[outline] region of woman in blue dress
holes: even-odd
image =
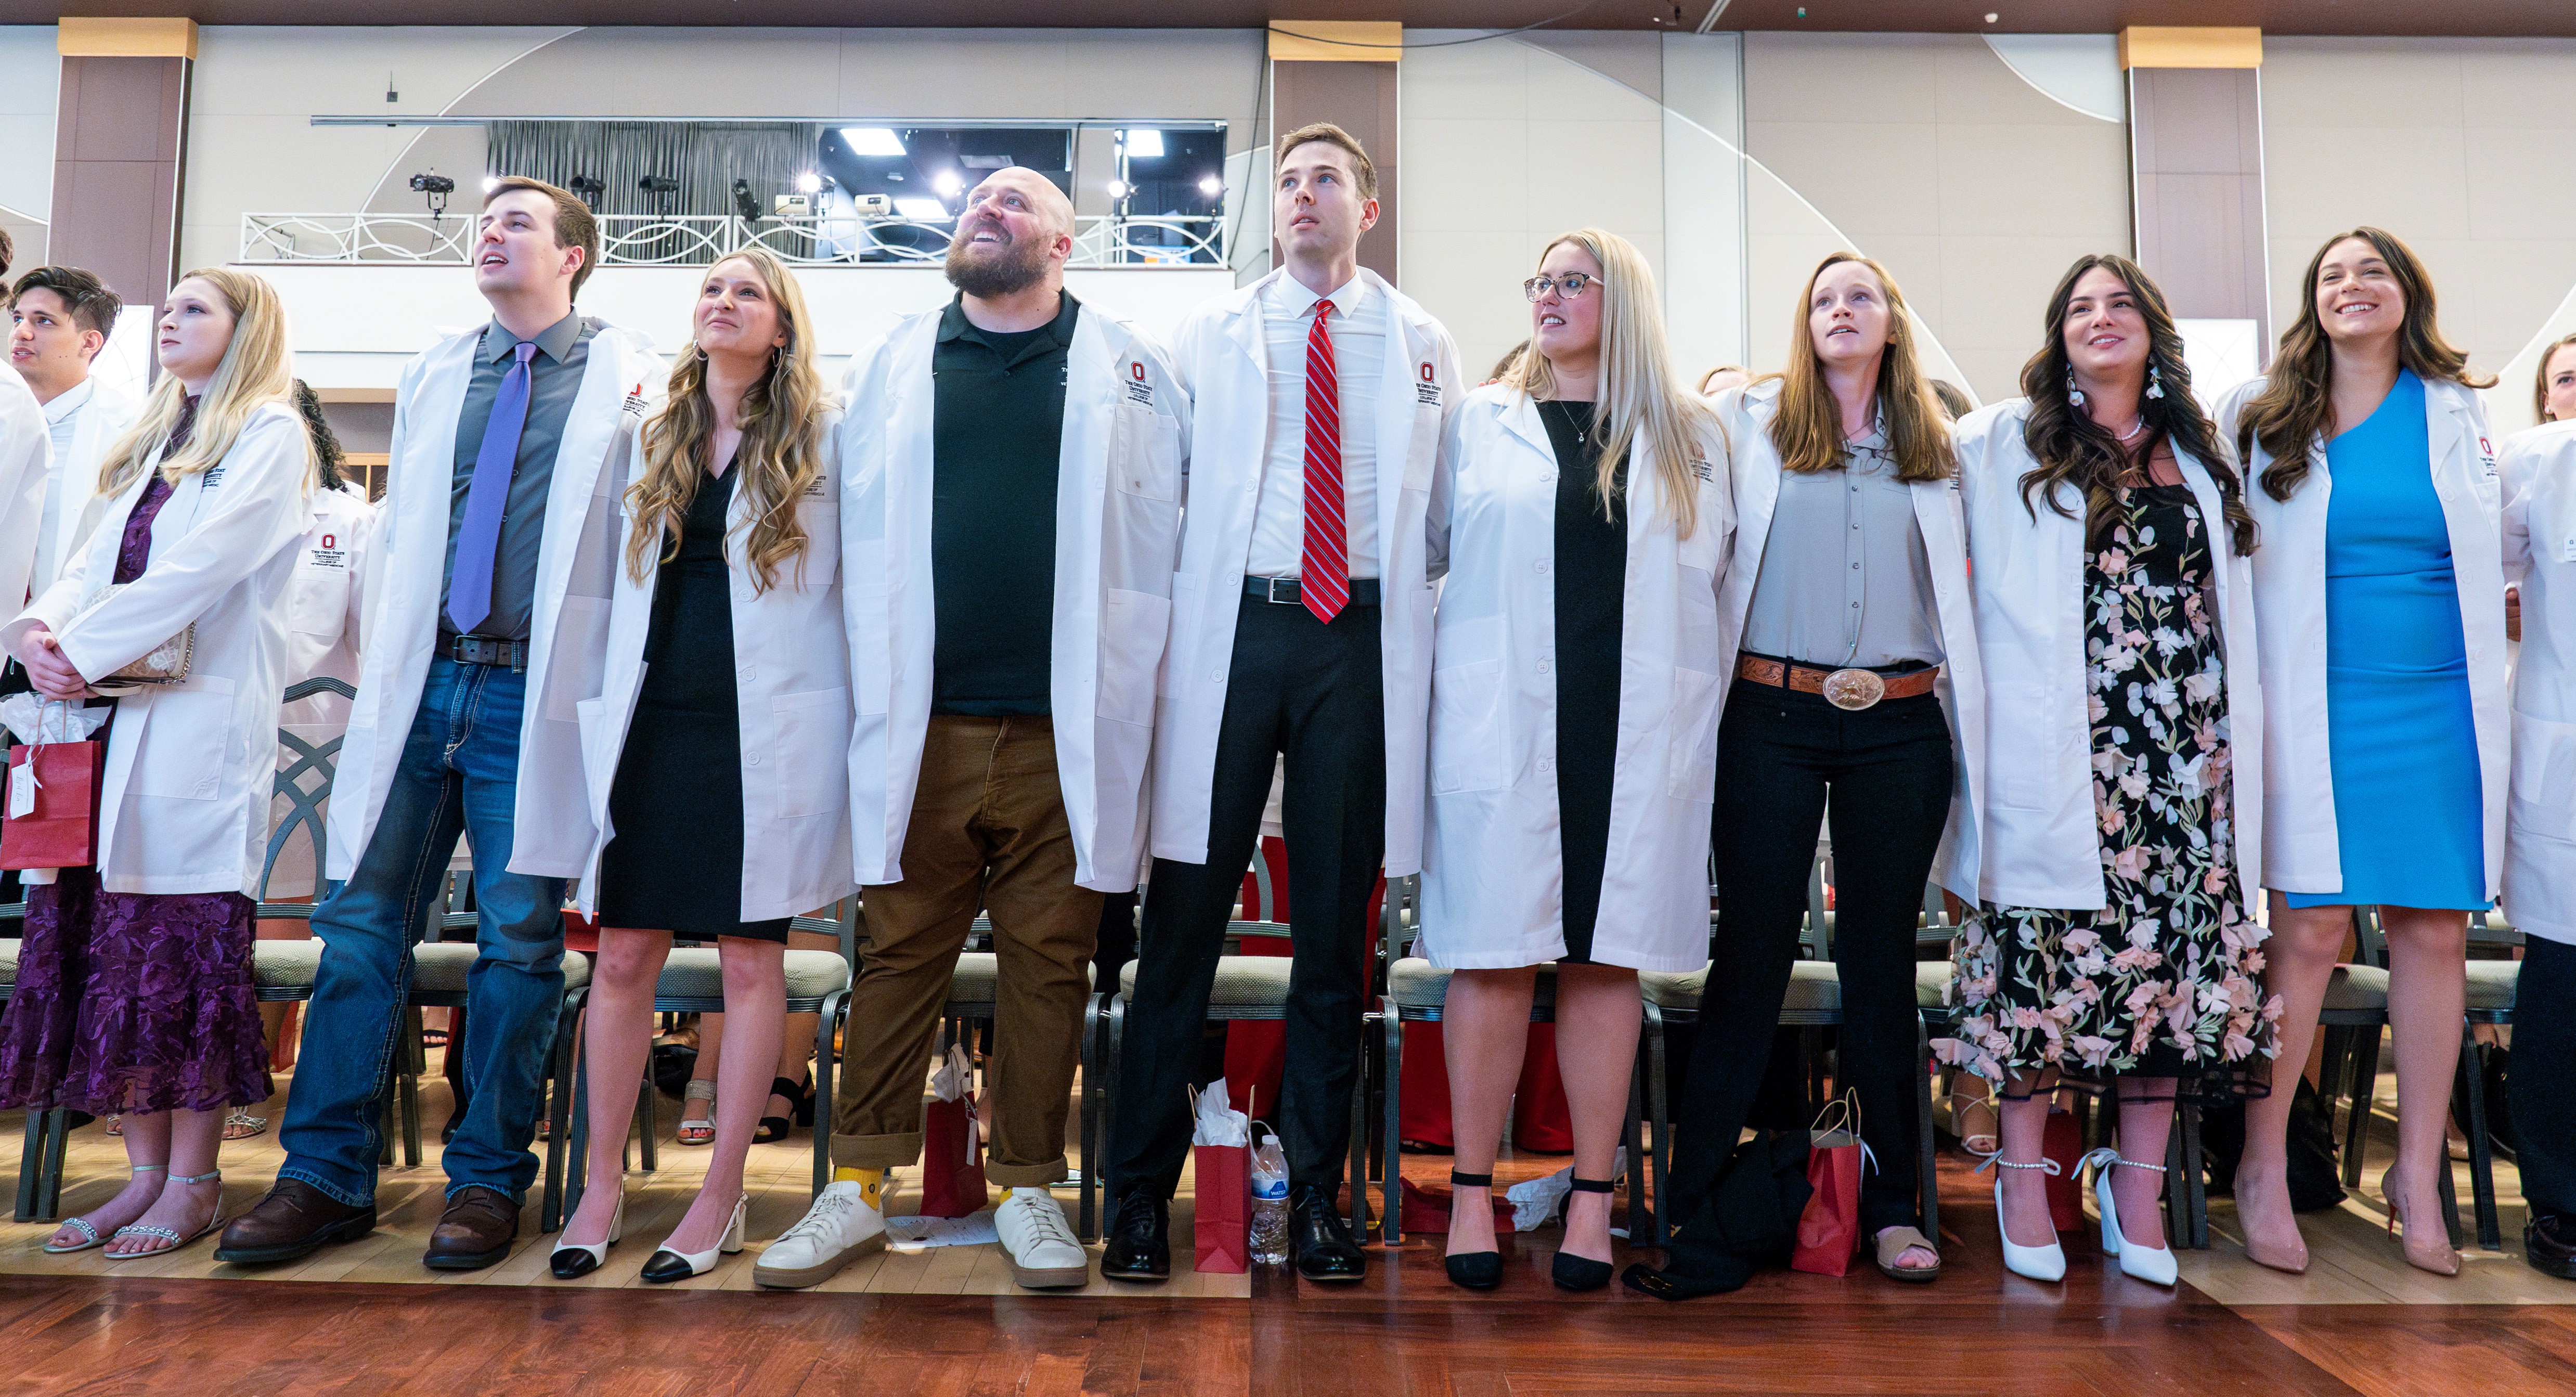
[[[2220,407],[2222,425],[2260,485],[2246,494],[2261,533],[2253,578],[2265,697],[2263,883],[2271,889],[2268,991],[2284,997],[2279,1063],[2302,1064],[2356,907],[2376,907],[2387,935],[2400,1119],[2398,1157],[2381,1182],[2393,1226],[2403,1226],[2406,1260],[2441,1275],[2458,1271],[2439,1202],[2448,1102],[2461,1034],[2467,913],[2490,906],[2500,877],[2508,742],[2499,493],[2489,429],[2475,389],[2492,384],[2441,337],[2423,264],[2393,234],[2367,227],[2330,238],[2309,265],[2300,317],[2284,334],[2269,377],[2240,386]],[[2286,1125],[2293,1094],[2284,1084],[2251,1105],[2235,1196],[2250,1258],[2293,1272],[2307,1264],[2286,1186]]]

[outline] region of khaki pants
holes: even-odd
[[[999,964],[990,1082],[996,1097],[985,1174],[1001,1187],[1049,1185],[1067,1177],[1066,1120],[1103,894],[1076,886],[1076,856],[1066,816],[1050,718],[933,716],[929,721],[917,792],[902,849],[903,882],[863,889],[868,943],[850,1003],[843,1072],[836,1095],[831,1154],[839,1167],[877,1169],[910,1166],[921,1157],[924,1072],[956,964],[979,908],[990,911]]]

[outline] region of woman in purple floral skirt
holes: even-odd
[[[252,972],[254,897],[262,867],[285,661],[286,596],[314,467],[307,432],[293,405],[282,308],[268,283],[244,271],[195,271],[173,287],[156,332],[162,378],[135,426],[102,459],[98,521],[53,584],[0,632],[46,698],[113,708],[104,730],[95,865],[28,872],[29,907],[15,993],[0,1021],[0,1107],[123,1113],[131,1182],[102,1207],[64,1223],[44,1249],[60,1253],[102,1246],[118,1260],[165,1253],[201,1236],[220,1220],[219,1150],[225,1112],[270,1095]],[[134,686],[112,677],[188,636],[188,658],[178,681]]]

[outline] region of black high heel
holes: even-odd
[[[791,1121],[800,1089],[799,1084],[783,1077],[775,1077],[771,1086],[771,1095],[789,1101],[791,1114],[787,1116],[764,1116],[760,1118],[753,1137],[753,1143],[773,1143],[788,1138],[791,1131]]]
[[[1607,1286],[1614,1274],[1612,1263],[1571,1255],[1560,1248],[1552,1262],[1552,1280],[1558,1288],[1573,1292],[1597,1290]],[[1578,1177],[1571,1179],[1571,1191],[1610,1194],[1616,1191],[1616,1180],[1589,1180]]]
[[[1502,1258],[1497,1250],[1446,1255],[1444,1263],[1448,1278],[1454,1285],[1471,1290],[1489,1290],[1497,1287],[1501,1279]],[[1450,1176],[1451,1185],[1491,1189],[1492,1174],[1470,1175],[1452,1170]],[[1453,1199],[1453,1226],[1455,1216]]]

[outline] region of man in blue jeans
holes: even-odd
[[[574,705],[598,694],[614,560],[609,503],[649,385],[665,374],[643,336],[576,315],[572,298],[599,254],[595,220],[579,198],[535,180],[508,178],[491,187],[472,248],[474,276],[494,319],[414,359],[401,379],[391,449],[391,484],[369,610],[361,681],[328,815],[329,876],[346,880],[317,907],[312,926],[324,946],[282,1132],[287,1158],[268,1197],[225,1229],[217,1258],[243,1265],[286,1261],[371,1231],[385,1081],[405,1027],[412,941],[432,907],[461,832],[473,848],[479,955],[468,976],[464,1053],[467,1114],[444,1153],[448,1201],[423,1260],[432,1269],[484,1268],[507,1257],[537,1164],[529,1150],[563,993],[561,910],[566,877],[578,875],[592,843]]]

